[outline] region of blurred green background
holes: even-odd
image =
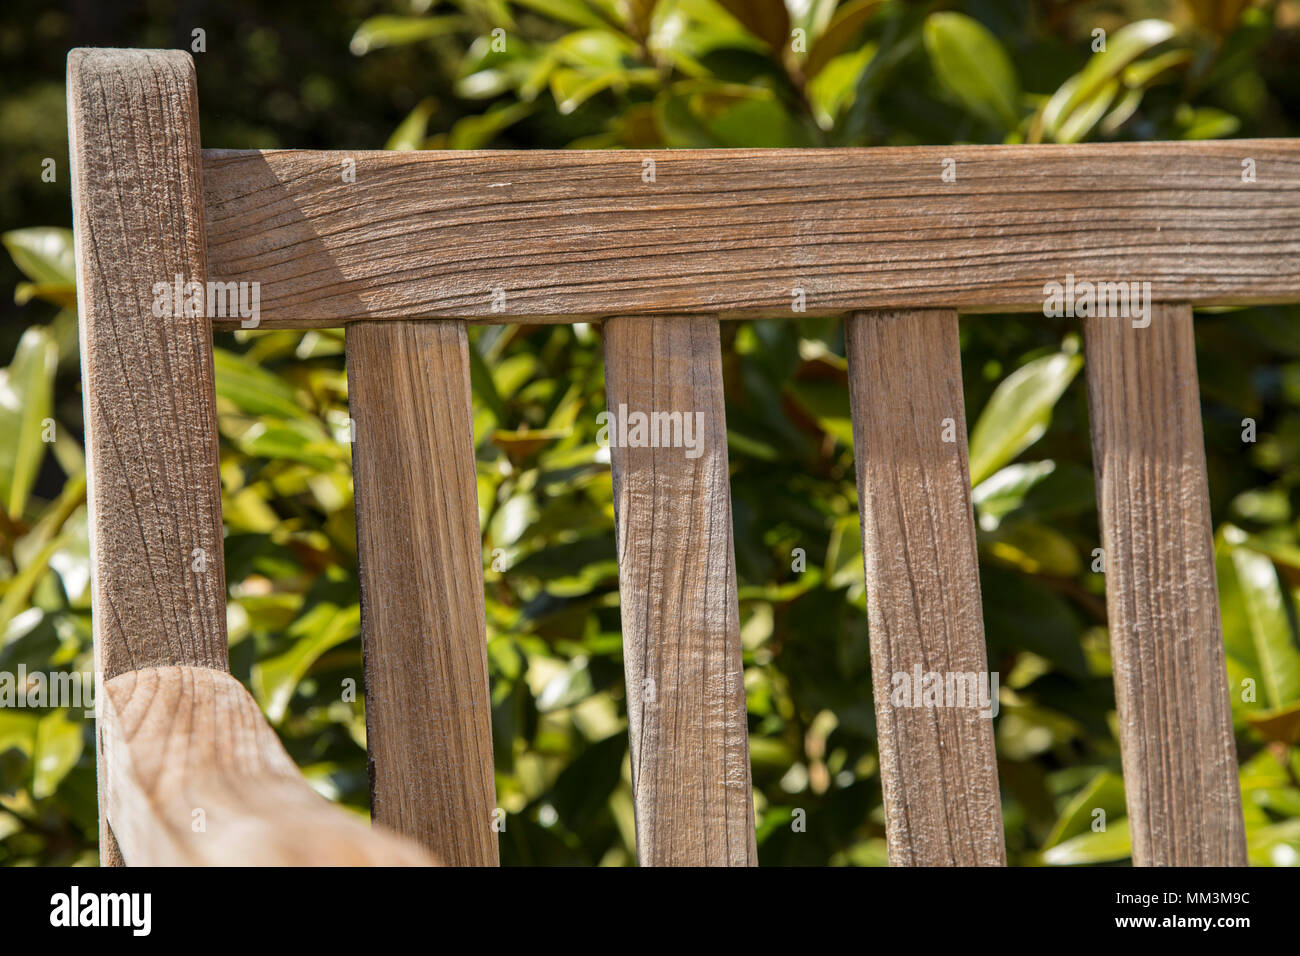
[[[8,0],[0,27],[0,228],[9,256],[1,257],[0,390],[0,671],[90,670],[91,652],[84,479],[64,101],[64,55],[74,45],[192,48],[196,27],[206,32],[196,59],[205,147],[431,148],[840,146],[1300,136],[1300,2],[1036,2],[904,3],[873,0],[384,0],[66,3]],[[598,328],[581,326],[473,327],[471,346],[498,801],[509,812],[502,862],[630,864],[634,860],[610,472],[594,440],[605,397]],[[843,340],[838,320],[724,322],[724,353],[735,531],[760,861],[766,864],[884,864],[885,855]],[[1122,864],[1129,858],[1102,576],[1091,569],[1098,537],[1079,334],[1074,320],[985,315],[962,322],[961,340],[990,665],[1004,681],[996,733],[1009,860],[1018,865]],[[314,786],[362,814],[367,800],[363,704],[340,699],[344,680],[360,680],[359,607],[341,331],[220,333],[216,356],[232,663]],[[1258,865],[1300,863],[1300,310],[1291,306],[1198,314],[1197,340],[1223,617],[1251,860]],[[96,860],[93,724],[77,711],[0,708],[0,864],[92,863]],[[793,809],[807,811],[806,833],[791,829]],[[1106,830],[1092,830],[1093,808],[1107,811]]]

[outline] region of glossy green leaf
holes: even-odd
[[[35,227],[6,231],[0,238],[18,268],[34,283],[58,286],[76,286],[73,233],[71,229],[52,227]]]
[[[1016,521],[1002,524],[995,531],[981,534],[981,543],[988,554],[1029,574],[1039,574],[1060,577],[1074,577],[1083,569],[1078,552],[1067,536],[1049,526],[1027,521]]]
[[[725,147],[772,148],[792,148],[810,145],[805,130],[783,107],[776,99],[761,97],[741,101],[707,124],[717,142]]]
[[[970,434],[970,469],[972,485],[979,484],[1039,439],[1050,425],[1052,409],[1084,364],[1080,355],[1060,352],[1031,361],[1014,372],[999,384],[981,414]]]
[[[1240,681],[1250,677],[1257,682],[1255,706],[1251,709],[1283,707],[1300,701],[1300,654],[1287,612],[1286,597],[1273,562],[1265,555],[1244,545],[1245,536],[1239,529],[1227,524],[1219,533],[1217,549],[1226,652],[1231,663],[1230,678],[1238,685],[1230,688],[1230,696],[1236,703],[1241,699]]]
[[[516,6],[525,8],[544,15],[560,22],[582,27],[592,27],[603,28],[609,25],[585,0],[511,0]]]
[[[620,783],[622,766],[628,750],[626,732],[619,732],[591,745],[570,763],[556,781],[554,788],[554,804],[561,820],[570,830],[579,831],[589,825],[604,807]]]
[[[41,299],[66,309],[73,309],[77,307],[76,286],[70,283],[40,283],[20,282],[15,286],[14,302],[18,305],[24,305],[34,299]]]
[[[932,13],[926,20],[923,31],[924,42],[936,75],[945,87],[966,109],[983,119],[1007,129],[1015,128],[1019,117],[1019,82],[1013,65],[996,37],[984,26],[969,16],[953,12]]]
[[[1122,73],[1123,83],[1130,88],[1145,88],[1171,70],[1188,65],[1194,61],[1195,55],[1192,50],[1176,49],[1157,55],[1145,60],[1140,60],[1125,67]]]
[[[1300,864],[1300,819],[1292,818],[1271,825],[1248,831],[1247,840],[1249,861],[1251,866],[1277,866],[1294,867]]]
[[[859,517],[855,514],[842,516],[835,522],[827,552],[825,575],[827,584],[834,589],[846,587],[861,591],[864,585],[864,561],[863,542]]]
[[[563,36],[552,45],[551,50],[560,62],[585,72],[599,74],[610,72],[618,73],[636,65],[635,59],[638,53],[636,44],[624,36],[607,29],[573,31]]]
[[[65,710],[61,709],[41,718],[37,726],[35,743],[32,794],[34,798],[39,800],[53,795],[70,770],[75,766],[84,748],[83,726],[81,722],[69,718]]]
[[[850,402],[847,389],[842,381],[825,378],[806,378],[793,381],[789,387],[790,395],[809,415],[813,416],[824,431],[849,447],[853,445],[853,437]]]
[[[1071,799],[1062,812],[1043,846],[1044,851],[1085,833],[1092,832],[1094,821],[1099,819],[1094,811],[1101,810],[1105,814],[1104,819],[1108,821],[1118,821],[1124,817],[1126,810],[1125,792],[1122,776],[1108,771],[1101,771]]]
[[[1018,463],[1006,466],[979,483],[972,490],[972,502],[980,518],[980,526],[985,530],[993,530],[1004,516],[1019,508],[1030,490],[1041,483],[1057,469],[1054,461],[1045,461]]]
[[[1122,89],[1118,80],[1111,79],[1104,83],[1089,97],[1081,102],[1060,125],[1055,136],[1056,141],[1062,143],[1077,143],[1083,141],[1091,131],[1104,118]]]
[[[215,348],[214,356],[216,393],[219,399],[228,400],[242,412],[251,415],[270,415],[282,418],[319,422],[304,407],[296,391],[282,377],[242,356],[221,348]]]
[[[1088,831],[1049,848],[1041,856],[1045,864],[1059,866],[1099,864],[1118,862],[1129,858],[1132,854],[1129,821],[1126,816],[1108,822],[1106,830],[1100,832]]]
[[[883,0],[851,0],[837,9],[826,29],[813,43],[803,67],[805,77],[812,80],[837,57],[848,49],[881,5]]]
[[[1027,650],[1049,661],[1064,674],[1083,682],[1088,676],[1089,670],[1080,640],[1083,624],[1079,612],[1059,595],[1037,579],[997,563],[981,562],[980,575],[983,610],[990,660],[1000,660],[1002,655]]]
[[[569,68],[559,68],[550,74],[550,89],[556,103],[556,108],[562,115],[571,113],[593,96],[612,86],[617,85],[621,80],[620,73],[614,72],[593,75]]]
[[[35,749],[38,727],[41,717],[39,713],[10,706],[0,707],[0,755],[12,749],[30,758]]]
[[[50,334],[42,326],[32,326],[25,331],[20,339],[11,364],[0,372],[0,462],[0,496],[9,515],[13,518],[21,517],[49,445],[44,439],[51,434],[54,379],[57,363],[57,348]]]
[[[470,25],[466,18],[454,15],[426,17],[379,15],[365,20],[354,33],[350,43],[350,50],[354,55],[361,56],[373,50],[388,47],[406,45],[460,32]]]
[[[425,98],[403,119],[390,136],[384,147],[389,150],[416,150],[422,147],[427,134],[429,120],[437,109],[437,102],[431,98]]]
[[[1185,106],[1178,114],[1177,119],[1182,128],[1179,137],[1185,140],[1199,140],[1227,138],[1235,134],[1241,126],[1241,121],[1235,116],[1225,111],[1209,107],[1194,108]]]
[[[506,129],[533,113],[533,106],[528,103],[516,103],[503,106],[494,106],[483,114],[465,117],[457,121],[449,133],[448,146],[453,149],[482,149],[488,147],[497,136]]]
[[[594,690],[587,659],[583,657],[577,657],[568,663],[562,670],[549,680],[537,698],[536,705],[539,712],[546,713],[574,705],[590,696]]]
[[[1103,135],[1114,135],[1135,114],[1141,103],[1144,95],[1144,89],[1127,89],[1114,104],[1100,121],[1098,127]]]
[[[1093,54],[1083,70],[1067,79],[1049,99],[1043,108],[1041,118],[1044,130],[1049,138],[1056,140],[1062,128],[1076,110],[1085,103],[1092,103],[1095,111],[1100,92],[1110,84],[1116,83],[1126,67],[1140,56],[1171,39],[1176,31],[1171,23],[1161,20],[1150,19],[1129,24],[1113,32],[1108,38],[1105,50]],[[1071,129],[1077,132],[1084,124],[1077,120]]]
[[[356,604],[341,608],[329,602],[323,602],[314,607],[290,628],[289,635],[295,641],[286,652],[255,664],[252,670],[252,687],[269,720],[277,724],[282,720],[296,689],[313,664],[328,650],[356,636],[360,630],[360,607]]]
[[[834,58],[820,68],[816,75],[810,79],[807,85],[807,93],[819,125],[824,129],[832,129],[842,112],[852,105],[856,97],[860,78],[877,53],[874,44],[865,44],[860,49]]]

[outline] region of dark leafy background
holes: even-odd
[[[71,258],[63,72],[66,49],[78,45],[190,48],[194,28],[206,30],[206,52],[196,53],[205,146],[366,148],[824,146],[1297,136],[1300,119],[1300,2],[1035,2],[903,3],[866,0],[544,0],[121,3],[9,1],[0,24],[0,193],[7,251],[0,282],[15,293],[0,330],[0,434],[0,671],[90,669],[90,629],[81,407]],[[631,863],[634,858],[609,464],[594,440],[604,400],[598,329],[585,326],[476,327],[471,335],[498,799],[509,814],[501,852],[505,863]],[[724,323],[724,349],[735,530],[760,857],[767,864],[883,864],[885,857],[843,343],[838,320]],[[1004,684],[996,731],[1009,856],[1018,865],[1105,864],[1129,859],[1102,576],[1091,569],[1098,540],[1078,327],[1070,320],[982,315],[962,322],[961,339],[988,644]],[[344,699],[344,682],[360,680],[355,538],[341,332],[219,334],[217,367],[232,669],[253,691],[303,772],[325,795],[363,814],[366,803],[363,702]],[[1295,616],[1300,580],[1300,315],[1295,308],[1259,308],[1198,315],[1197,341],[1222,605],[1251,861],[1290,866],[1300,861],[1300,654]],[[76,711],[0,708],[0,863],[87,863],[96,860],[92,725]],[[41,441],[44,418],[57,420],[56,442]],[[806,810],[806,833],[791,828],[792,810]],[[55,160],[55,181],[40,178],[45,157]],[[1106,830],[1093,831],[1094,809],[1107,811]]]

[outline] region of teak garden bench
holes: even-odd
[[[1192,306],[1300,301],[1300,140],[803,150],[451,152],[200,151],[194,65],[185,52],[79,49],[69,54],[68,83],[93,564],[102,850],[104,862],[142,864],[497,863],[496,820],[466,323],[603,321],[609,406],[694,413],[702,426],[702,455],[664,447],[612,447],[638,857],[643,864],[754,864],[756,859],[720,359],[719,318],[792,315],[792,295],[804,295],[808,315],[845,314],[888,849],[893,864],[1004,864],[1005,852],[992,723],[971,708],[894,708],[888,698],[892,673],[987,671],[966,446],[956,311],[1040,311],[1050,282],[1151,282],[1150,322],[1084,317],[1088,386],[1125,784],[1136,864],[1245,864],[1246,851],[1219,615],[1193,340]],[[388,829],[371,829],[314,794],[247,693],[228,671],[223,562],[192,562],[192,554],[222,555],[212,332],[240,322],[194,306],[156,317],[156,283],[260,283],[260,328],[345,327],[354,449],[373,818]]]

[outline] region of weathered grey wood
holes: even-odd
[[[365,666],[367,731],[374,819],[422,843],[449,865],[497,865],[499,857],[493,818],[495,802],[482,576],[467,338],[463,322],[363,322],[348,326],[346,344],[351,414],[356,425],[354,464]]]
[[[1247,858],[1217,590],[1191,310],[1189,305],[1156,305],[1148,327],[1136,328],[1126,318],[1085,319],[1087,373],[1116,695],[1135,865],[1246,865]]]
[[[795,289],[804,290],[808,316],[871,308],[938,307],[977,311],[1042,309],[1045,283],[1074,274],[1096,282],[1150,276],[1154,298],[1217,304],[1300,300],[1300,139],[1209,142],[790,150],[423,152],[212,151],[205,153],[209,252],[214,276],[262,282],[262,316],[265,326],[327,326],[364,318],[453,317],[499,322],[515,317],[559,322],[614,314],[697,313],[791,317]],[[1242,183],[1242,158],[1255,159],[1257,182]],[[943,182],[943,160],[955,159],[956,182]],[[343,159],[355,161],[355,182],[343,182]],[[645,182],[646,158],[655,161],[654,182]]]
[[[856,465],[865,560],[873,681],[890,862],[896,865],[1005,865],[1005,849],[991,716],[997,701],[943,699],[944,706],[916,706],[917,674],[972,675],[989,689],[972,508],[956,312],[950,310],[856,313],[846,324]]]
[[[686,447],[624,447],[617,427],[610,432],[638,860],[643,865],[757,865],[734,555],[718,320],[710,317],[657,317],[652,319],[615,318],[604,323],[607,399],[610,412],[682,414],[681,442],[686,440],[685,422],[690,415],[694,450]]]
[[[150,866],[215,865],[223,866],[428,865],[435,861],[420,848],[331,805],[306,783],[247,691],[230,675],[209,668],[163,667],[129,671],[105,683],[99,701],[104,739],[113,756],[100,783],[107,812],[127,863]]]
[[[68,98],[91,546],[93,631],[97,669],[105,680],[134,669],[167,664],[189,664],[227,670],[225,595],[211,325],[206,317],[154,317],[154,283],[206,279],[204,210],[194,72],[190,57],[183,52],[77,49],[68,57]],[[106,863],[119,859],[101,813],[101,839]]]

